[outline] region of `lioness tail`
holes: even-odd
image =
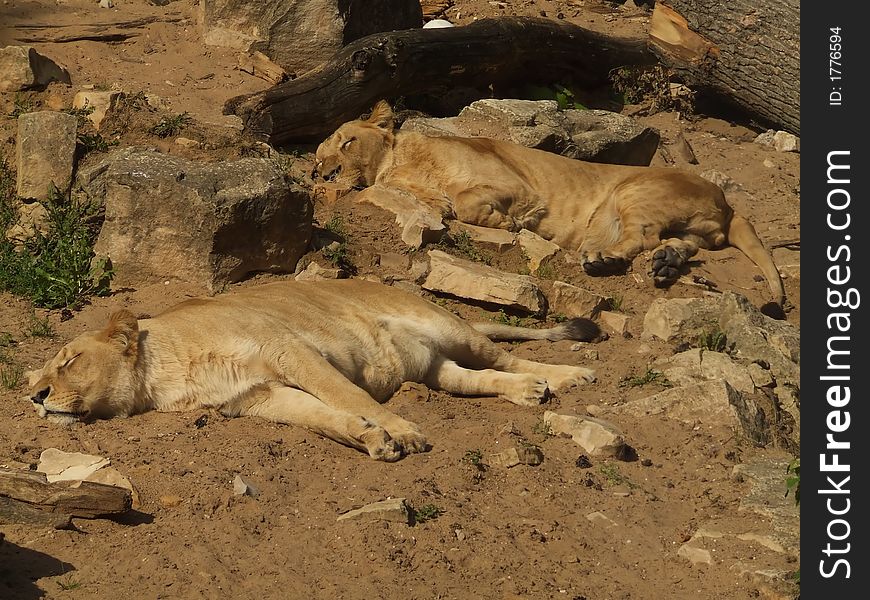
[[[784,287],[778,270],[771,255],[763,245],[751,223],[740,215],[734,215],[728,227],[727,236],[729,243],[739,249],[755,263],[763,273],[768,284],[772,295],[772,302],[762,307],[762,312],[776,318],[785,318],[781,308],[785,299]]]
[[[590,341],[602,338],[602,333],[597,323],[585,318],[573,318],[552,328],[537,329],[482,322],[472,324],[472,327],[494,341],[539,340],[557,341],[566,339],[580,341]]]

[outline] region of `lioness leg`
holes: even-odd
[[[547,211],[543,204],[535,199],[534,195],[529,195],[529,199],[519,198],[507,191],[498,189],[487,185],[478,185],[471,188],[457,193],[454,202],[454,209],[457,219],[463,222],[475,225],[517,231],[524,229],[535,230]],[[510,212],[514,212],[516,216],[512,216]]]
[[[289,339],[283,344],[275,343],[265,347],[263,357],[281,376],[287,384],[297,386],[331,407],[355,415],[359,415],[386,429],[389,434],[402,448],[405,453],[422,452],[428,448],[427,442],[417,425],[404,419],[388,410],[376,401],[369,393],[356,385],[317,351],[306,344],[296,339]]]
[[[436,361],[428,374],[425,382],[430,388],[442,390],[461,395],[472,396],[499,396],[519,405],[538,405],[545,401],[549,394],[548,384],[545,378],[528,373],[508,373],[490,369],[473,370],[464,368],[450,360],[443,359]]]
[[[649,215],[641,208],[635,206],[629,209],[617,210],[616,201],[612,201],[597,210],[590,220],[587,229],[586,237],[580,249],[581,264],[585,272],[594,276],[599,276],[625,273],[632,261],[644,248],[651,249],[659,243],[661,229],[649,222]]]
[[[366,452],[373,458],[389,462],[397,460],[402,456],[402,449],[383,428],[364,418],[332,407],[322,402],[317,398],[301,390],[288,387],[273,388],[262,399],[258,398],[242,408],[239,414],[263,418],[275,422],[299,426],[338,442]]]

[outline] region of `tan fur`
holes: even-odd
[[[718,248],[730,243],[745,253],[764,272],[775,304],[784,302],[783,285],[775,265],[749,222],[734,215],[719,187],[691,173],[665,168],[623,166],[584,162],[506,142],[481,138],[433,137],[413,132],[393,131],[393,114],[388,104],[381,101],[368,119],[347,122],[317,148],[315,173],[354,186],[370,186],[376,183],[408,191],[427,203],[467,223],[510,230],[529,229],[567,249],[579,250],[584,268],[589,274],[600,275],[624,271],[633,259],[644,250],[653,250],[652,274],[658,286],[674,283],[686,262],[701,248]]]
[[[282,282],[249,288],[222,296],[184,302],[151,319],[137,320],[127,311],[117,312],[103,330],[80,335],[61,349],[43,368],[30,374],[31,398],[39,415],[60,422],[130,415],[150,410],[173,411],[214,408],[229,416],[249,415],[304,427],[383,460],[396,460],[404,453],[424,451],[428,444],[417,426],[381,406],[405,381],[423,382],[434,388],[465,395],[500,396],[517,404],[538,405],[551,390],[595,379],[593,371],[582,367],[537,363],[515,358],[455,315],[415,295],[386,286],[358,280],[309,282]],[[487,328],[494,334],[530,339],[539,333],[508,327]],[[559,339],[570,327],[561,326],[545,331],[547,339]],[[578,320],[583,333],[577,339],[591,339],[592,322]]]

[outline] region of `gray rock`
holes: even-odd
[[[43,87],[53,81],[63,82],[68,84],[71,82],[69,72],[49,58],[39,53],[32,46],[8,46],[0,49],[0,92],[11,92]]]
[[[589,416],[562,415],[551,411],[545,411],[543,420],[553,435],[569,437],[591,455],[610,457],[618,456],[625,445],[625,441],[622,433],[616,425],[605,420]]]
[[[430,261],[430,270],[422,286],[427,290],[513,309],[518,309],[535,314],[542,314],[546,309],[546,300],[532,277],[507,273],[491,267],[459,258],[438,250],[430,250],[428,254]]]
[[[561,281],[554,281],[546,292],[550,313],[562,314],[569,317],[589,317],[604,304],[605,298],[595,293]]]
[[[201,0],[199,4],[199,20],[205,44],[234,48],[244,51],[260,51],[291,74],[298,76],[322,64],[345,45],[364,36],[378,32],[421,27],[423,22],[420,4],[417,0],[369,0],[364,3],[350,3],[337,0],[278,0],[270,2],[247,2],[243,0]]]
[[[561,154],[569,157],[588,161],[645,166],[649,164],[658,146],[660,136],[654,129],[643,127],[629,117],[604,110],[559,110],[556,101],[507,100],[485,99],[474,102],[463,109],[457,117],[410,119],[403,123],[402,129],[438,136],[464,136],[493,138]]]
[[[793,134],[783,131],[768,130],[757,136],[754,141],[759,144],[771,147],[780,152],[800,152],[800,140]]]
[[[760,445],[770,442],[770,434],[764,413],[759,408],[751,394],[743,394],[722,379],[690,384],[672,388],[651,396],[631,401],[611,408],[611,412],[618,414],[629,414],[636,417],[642,417],[650,415],[660,415],[689,424],[698,423],[709,426],[739,427],[745,437]]]
[[[240,475],[236,474],[233,483],[233,493],[238,496],[247,495],[245,496],[256,497],[260,494],[258,488]]]
[[[405,498],[395,498],[372,503],[357,509],[346,512],[338,517],[336,521],[357,520],[384,520],[409,524],[411,519],[411,511]]]
[[[490,454],[487,459],[487,464],[509,468],[522,464],[536,466],[542,463],[544,458],[543,452],[540,448],[533,446],[520,446],[511,448],[499,453]]]
[[[80,174],[79,182],[85,194],[94,199],[105,198],[105,220],[95,247],[97,256],[109,257],[115,270],[114,286],[134,286],[171,280],[180,280],[202,285],[215,292],[226,284],[238,281],[255,272],[294,272],[298,259],[307,251],[312,229],[312,208],[308,193],[290,181],[278,164],[268,159],[253,158],[213,163],[193,162],[147,149],[133,147],[115,151],[101,163]]]
[[[725,353],[715,352],[699,348],[695,348],[675,355],[654,363],[654,368],[662,372],[669,381],[677,385],[686,385],[702,381],[719,380],[724,380],[737,390],[744,393],[753,393],[756,387],[747,366],[738,363]]]
[[[76,144],[77,118],[65,113],[49,111],[40,111],[22,114],[18,119],[18,129],[16,146],[17,156],[17,193],[19,197],[44,201],[48,198],[51,184],[63,195],[69,192],[72,179]]]
[[[773,528],[771,536],[779,546],[787,552],[797,556],[800,549],[800,510],[795,504],[793,494],[785,495],[786,467],[791,460],[789,456],[776,453],[757,455],[747,463],[735,465],[732,475],[750,482],[750,491],[740,502],[739,511],[760,514]]]

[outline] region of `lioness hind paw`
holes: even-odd
[[[655,251],[652,258],[652,272],[654,283],[657,287],[666,287],[672,285],[680,277],[680,268],[686,263],[685,259],[680,253],[670,246],[666,246]]]
[[[404,454],[420,453],[428,451],[431,447],[426,438],[421,433],[411,433],[407,434],[399,434],[393,438],[398,444]]]
[[[375,446],[369,446],[368,450],[370,457],[376,460],[380,460],[386,462],[394,462],[399,460],[403,455],[401,446],[394,440],[390,439],[379,445]]]

